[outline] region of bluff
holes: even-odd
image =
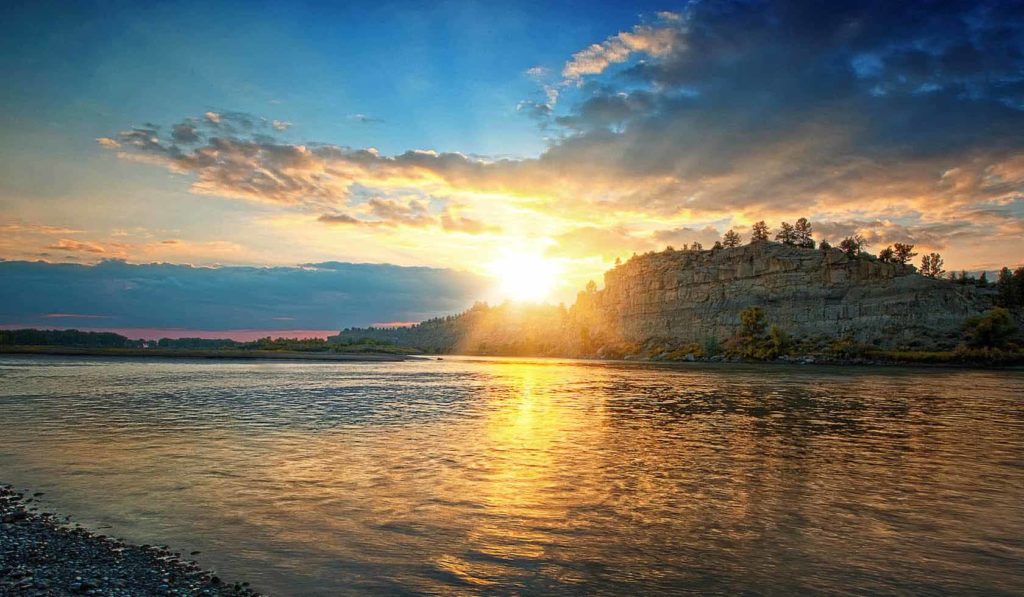
[[[815,338],[850,337],[860,343],[887,348],[904,347],[931,348],[955,346],[965,319],[992,307],[992,291],[921,276],[912,266],[880,261],[870,255],[850,256],[837,249],[810,249],[770,242],[759,242],[735,248],[699,251],[667,251],[635,257],[604,274],[604,288],[588,297],[581,294],[588,320],[598,336],[638,343],[654,338],[701,342],[709,338],[723,339],[735,334],[740,322],[740,312],[749,307],[761,307],[768,325],[776,325],[794,337]]]
[[[723,343],[737,335],[745,308],[760,307],[767,325],[774,326],[813,350],[823,349],[836,340],[887,349],[949,349],[961,342],[964,321],[993,307],[994,290],[921,276],[912,266],[881,261],[870,255],[850,256],[837,249],[811,249],[771,242],[758,242],[739,247],[708,250],[665,251],[636,256],[605,273],[603,289],[588,288],[569,309],[545,305],[477,305],[462,314],[429,320],[413,326],[391,329],[346,329],[329,341],[341,343],[377,340],[415,347],[427,352],[548,356],[610,356],[643,353],[644,346],[681,347],[690,344]]]

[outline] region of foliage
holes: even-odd
[[[921,274],[927,277],[939,279],[945,271],[943,268],[944,262],[940,254],[933,252],[923,256],[920,269]]]
[[[752,228],[751,242],[760,242],[769,240],[770,235],[770,231],[765,222],[763,220],[754,224]]]
[[[157,343],[157,347],[162,348],[187,349],[211,349],[234,348],[240,347],[241,343],[230,339],[212,339],[188,337],[175,339],[167,338],[162,338]]]
[[[740,312],[740,326],[736,334],[727,340],[725,347],[726,351],[732,355],[750,359],[762,360],[771,359],[787,352],[790,346],[791,340],[785,332],[776,326],[772,326],[770,333],[766,333],[767,324],[763,310],[759,307],[750,307]]]
[[[774,352],[778,355],[787,354],[790,348],[792,340],[788,333],[777,326],[773,325],[770,330],[769,336]]]
[[[28,329],[17,329],[13,330],[0,330],[0,345],[9,346],[17,345],[24,346],[54,346],[96,348],[128,348],[141,347],[142,341],[129,339],[119,334],[107,332],[91,332],[75,330],[50,330]]]
[[[811,223],[806,219],[808,218],[801,217],[796,222],[794,226],[794,243],[798,246],[805,248],[809,248],[813,249],[815,246],[815,242],[812,236],[813,231]]]
[[[851,257],[859,256],[868,243],[860,234],[854,234],[843,239],[839,245],[839,249]]]
[[[759,337],[763,335],[766,327],[764,313],[760,307],[750,307],[741,311],[740,316],[741,327],[740,330],[740,335],[744,337],[753,338]]]
[[[864,356],[868,349],[859,343],[851,336],[844,336],[831,342],[828,348],[828,352],[836,357],[843,358],[856,358]]]
[[[898,242],[893,245],[895,256],[895,262],[905,265],[909,263],[912,258],[919,254],[913,251],[914,245],[906,243],[898,243]]]
[[[775,240],[784,244],[792,245],[795,244],[796,237],[794,227],[786,221],[781,222],[779,231],[776,235]]]
[[[985,347],[1000,348],[1006,346],[1009,340],[1016,333],[1016,326],[1008,310],[999,306],[982,315],[968,318],[964,324],[964,334],[967,345],[973,347]]]
[[[895,243],[894,245],[887,247],[880,252],[878,256],[879,260],[884,262],[897,263],[905,266],[917,253],[913,251],[914,245],[905,243]]]
[[[739,234],[732,229],[729,229],[724,235],[722,239],[722,243],[724,247],[730,248],[734,248],[740,245],[741,239]]]
[[[867,357],[891,362],[913,364],[952,365],[961,364],[986,365],[995,365],[1000,366],[1024,364],[1024,350],[1007,350],[996,348],[977,348],[962,346],[952,351],[896,351],[871,349],[864,353]]]
[[[721,354],[722,348],[717,338],[713,337],[706,337],[702,346],[704,356],[711,357]]]
[[[0,330],[0,346],[33,346],[68,347],[90,349],[144,349],[155,344],[155,348],[175,350],[244,350],[319,352],[337,351],[343,347],[345,352],[409,352],[386,342],[370,339],[362,339],[339,344],[328,344],[326,340],[317,338],[275,338],[267,337],[249,342],[240,342],[229,339],[181,338],[175,339],[163,338],[154,343],[138,340],[131,340],[122,335],[106,332],[86,332],[75,330],[52,330],[22,329],[18,330]]]
[[[996,290],[997,292],[996,301],[999,306],[1010,308],[1018,308],[1024,306],[1024,265],[1011,272],[1008,267],[1001,268],[996,283]]]

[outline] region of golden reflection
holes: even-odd
[[[578,454],[599,444],[603,426],[599,418],[583,417],[584,411],[568,402],[580,398],[564,392],[556,395],[554,389],[580,382],[579,371],[559,366],[529,362],[506,362],[489,364],[493,375],[502,377],[506,383],[487,392],[483,397],[490,405],[482,434],[483,450],[490,455],[488,471],[474,489],[491,514],[479,525],[470,529],[468,538],[480,552],[499,558],[542,558],[553,532],[558,532],[573,524],[568,511],[573,505],[562,498],[571,478],[580,471],[574,469]],[[575,494],[573,502],[584,503],[589,497]]]
[[[830,377],[821,386],[767,372],[602,367],[540,360],[450,360],[389,366],[387,383],[404,383],[394,375],[413,374],[405,395],[388,400],[357,371],[350,387],[330,384],[331,397],[318,403],[316,393],[280,394],[260,407],[273,412],[291,399],[293,405],[271,416],[242,402],[222,410],[210,403],[153,399],[139,409],[96,410],[104,400],[83,396],[74,417],[52,429],[46,421],[62,416],[47,403],[15,413],[1,440],[7,474],[66,502],[54,505],[93,526],[113,524],[116,534],[142,543],[159,539],[179,549],[200,550],[203,564],[220,566],[272,593],[296,592],[287,582],[302,579],[302,594],[332,594],[330,587],[348,586],[352,591],[473,595],[501,586],[586,588],[610,579],[687,579],[689,572],[713,560],[716,574],[754,586],[778,581],[778,570],[797,575],[806,559],[866,567],[859,555],[880,549],[906,555],[901,570],[922,562],[903,548],[909,530],[931,529],[939,521],[950,537],[1019,529],[1019,492],[1006,492],[1001,480],[1020,443],[1014,428],[990,425],[991,404],[972,406],[966,419],[961,388],[972,383],[1008,405],[1011,380],[964,374],[921,399],[919,378],[887,378],[894,398],[877,398],[878,380],[866,374]],[[958,509],[950,501],[962,487],[986,487],[993,502],[986,510]],[[796,405],[765,388],[776,381],[804,398]],[[928,562],[943,562],[935,542],[914,542]],[[454,382],[471,389],[448,401]],[[912,424],[919,420],[944,421],[942,425]]]

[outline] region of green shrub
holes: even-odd
[[[975,347],[990,347],[997,348],[1006,346],[1009,340],[1016,331],[1016,327],[1008,310],[997,306],[983,315],[971,317],[966,320],[963,327],[965,340],[968,346]]]

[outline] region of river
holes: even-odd
[[[393,363],[248,362],[0,356],[0,481],[46,493],[42,507],[71,515],[85,526],[138,543],[169,544],[229,579],[249,580],[255,589],[278,595],[443,594],[858,593],[1024,594],[1024,374],[1018,371],[686,364],[670,366],[569,361],[451,358]]]

